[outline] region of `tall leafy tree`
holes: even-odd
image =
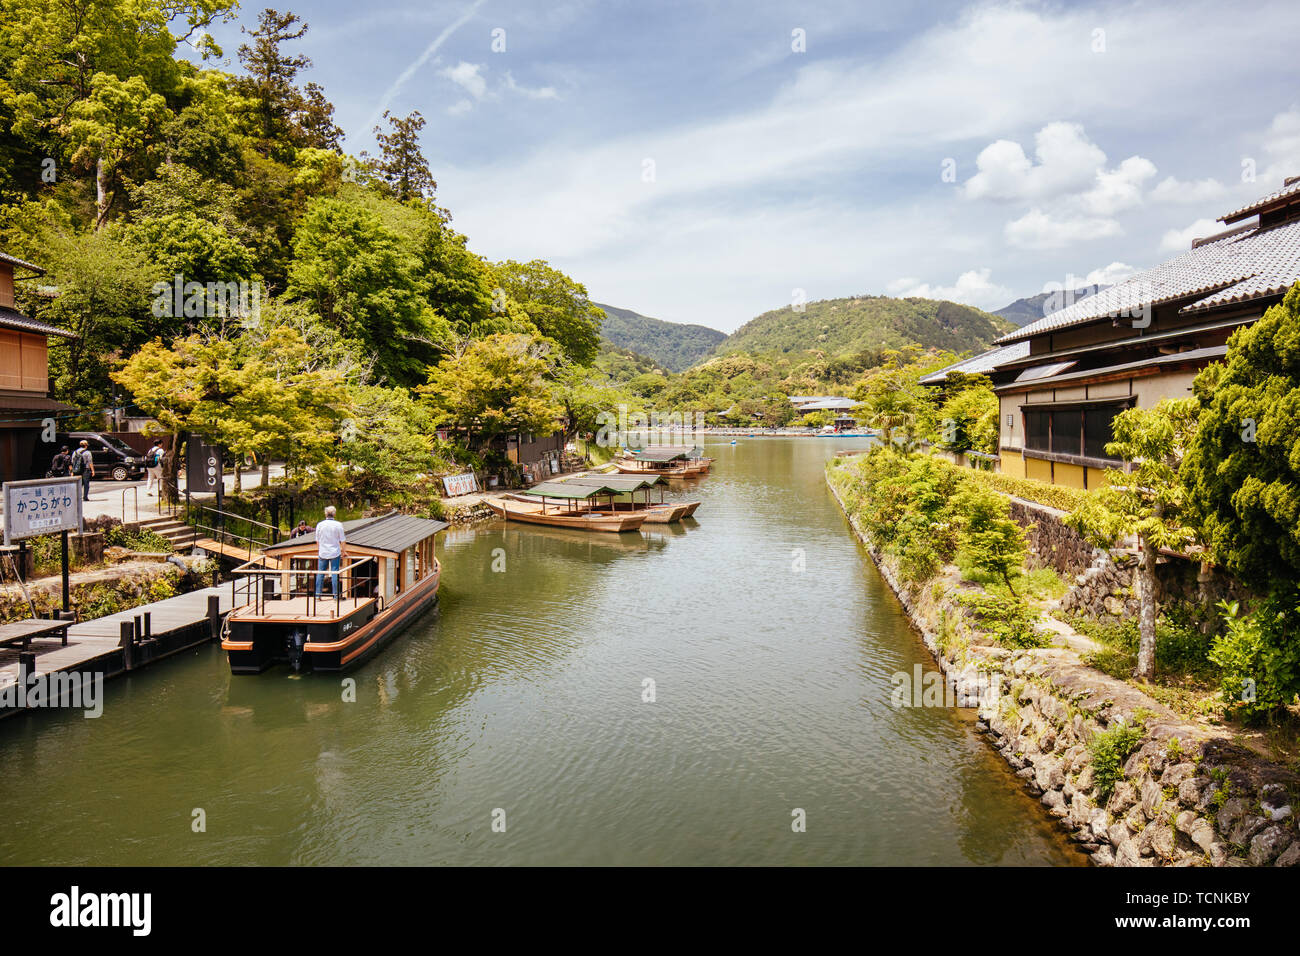
[[[374,129],[374,134],[381,151],[380,156],[372,162],[372,169],[378,181],[391,196],[401,202],[415,200],[432,202],[437,186],[420,146],[419,135],[426,122],[418,110],[403,118],[395,117],[386,110],[382,117],[388,121],[390,129],[386,134],[378,125]]]
[[[511,302],[541,334],[557,343],[569,359],[583,365],[590,365],[595,359],[600,343],[600,325],[604,318],[604,312],[591,303],[585,287],[540,259],[524,263],[508,260],[496,264],[495,273],[502,289]]]
[[[346,336],[362,343],[376,358],[376,372],[393,383],[411,385],[423,379],[427,368],[447,346],[451,331],[445,319],[435,313],[425,298],[426,288],[417,259],[402,235],[389,228],[375,211],[348,200],[346,192],[338,196],[313,200],[294,237],[295,258],[289,274],[289,294],[307,300],[323,319]]]
[[[464,342],[454,354],[430,370],[428,382],[416,389],[429,409],[436,424],[452,427],[463,433],[470,448],[481,453],[494,437],[514,431],[548,434],[559,426],[565,410],[554,398],[547,378],[552,368],[542,344],[536,338],[522,335],[494,335]]]
[[[1300,396],[1300,284],[1254,324],[1237,330],[1230,339],[1224,362],[1211,365],[1198,375],[1193,389],[1200,412],[1200,426],[1183,464],[1182,477],[1188,487],[1191,513],[1214,560],[1258,591],[1293,591],[1300,578]]]
[[[1140,604],[1137,676],[1148,681],[1154,677],[1156,638],[1156,566],[1160,548],[1181,549],[1195,541],[1195,531],[1188,524],[1186,489],[1179,480],[1179,469],[1196,428],[1196,405],[1193,399],[1166,399],[1149,409],[1133,408],[1116,415],[1112,425],[1114,440],[1106,444],[1106,454],[1131,463],[1131,470],[1107,469],[1104,483],[1089,493],[1083,504],[1066,519],[1105,547],[1128,536],[1136,536],[1142,551],[1139,567]]]

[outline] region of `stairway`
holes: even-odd
[[[171,544],[174,551],[181,552],[191,550],[200,536],[197,530],[185,523],[170,517],[166,516],[142,521],[139,526],[143,530],[149,530],[167,539]]]

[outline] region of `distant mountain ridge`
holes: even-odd
[[[741,351],[759,354],[819,351],[831,355],[847,355],[864,351],[897,348],[914,343],[925,347],[961,352],[982,350],[1015,327],[1004,318],[952,301],[865,295],[804,303],[800,312],[789,306],[763,313],[742,326],[715,349],[718,355]]]
[[[1027,325],[1075,302],[1108,288],[1108,284],[1080,287],[1072,292],[1047,292],[1019,299],[1000,309],[996,310],[991,314],[1000,316],[1020,327]],[[1055,301],[1049,302],[1053,296],[1057,297]]]
[[[705,326],[670,322],[645,316],[630,310],[595,302],[591,303],[605,312],[606,318],[601,327],[602,339],[619,349],[630,351],[651,359],[669,371],[679,372],[691,367],[708,357],[727,336],[722,332]]]

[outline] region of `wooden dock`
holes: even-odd
[[[34,654],[35,674],[68,673],[104,674],[105,679],[138,669],[163,658],[212,640],[218,635],[222,619],[231,609],[232,586],[227,582],[222,585],[194,591],[176,597],[96,619],[68,625],[68,645],[62,647],[59,640],[32,640],[30,649]],[[0,696],[10,685],[17,684],[19,673],[19,648],[0,648]],[[0,717],[16,714],[19,708],[0,706]],[[216,605],[210,605],[209,598],[216,598]]]

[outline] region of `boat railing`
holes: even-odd
[[[264,558],[258,558],[235,568],[232,574],[232,609],[250,609],[254,616],[265,614],[268,605],[287,597],[306,597],[306,617],[312,618],[320,616],[322,608],[328,609],[327,617],[336,618],[342,615],[345,600],[353,603],[350,611],[359,606],[363,599],[376,599],[379,611],[383,609],[383,599],[378,588],[378,572],[373,558],[358,559],[342,566],[337,570],[320,570],[316,557],[291,557],[287,567],[267,567]],[[329,596],[318,595],[315,584],[318,576],[331,582]],[[276,581],[283,583],[287,578],[288,592],[275,593]],[[374,568],[374,574],[361,574],[357,571],[367,564]]]

